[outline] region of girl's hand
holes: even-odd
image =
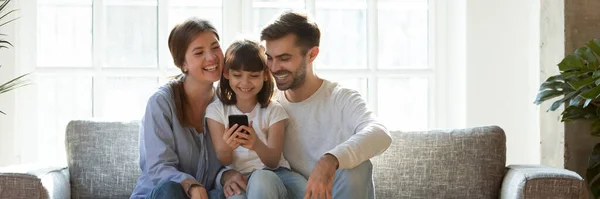
[[[239,133],[241,133],[242,128],[238,128],[238,124],[234,124],[231,128],[225,127],[225,131],[223,134],[223,139],[229,147],[231,147],[232,150],[234,150],[240,146],[242,144],[237,141],[240,140],[236,138],[236,134]],[[233,131],[236,130],[235,132]]]
[[[253,121],[250,121],[249,126],[241,126],[240,129],[244,129],[243,130],[248,133],[243,133],[241,132],[238,134],[239,138],[238,140],[242,147],[246,148],[250,150],[255,150],[255,147],[261,142],[252,126]]]

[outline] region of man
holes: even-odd
[[[278,100],[286,110],[290,118],[285,132],[284,155],[289,162],[293,170],[308,178],[304,198],[374,198],[374,187],[372,177],[372,165],[369,159],[384,152],[391,145],[391,138],[386,128],[376,121],[372,112],[368,110],[365,102],[356,91],[344,88],[337,84],[320,78],[314,73],[313,66],[314,61],[319,53],[320,31],[315,23],[309,21],[305,15],[292,12],[285,12],[261,32],[261,40],[265,41],[266,47],[267,63],[275,79],[279,91]],[[225,192],[239,192],[240,188],[245,186],[244,178],[234,171],[228,171],[223,174]]]

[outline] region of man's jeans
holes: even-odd
[[[247,199],[245,198],[254,199],[284,199],[288,198],[293,199],[303,199],[307,180],[301,175],[284,168],[279,168],[275,170],[258,170],[246,175],[249,175],[247,190],[241,194],[229,197],[226,199]]]
[[[372,176],[373,171],[373,167],[371,162],[368,160],[351,169],[341,169],[336,171],[335,178],[333,186],[332,195],[334,199],[354,199],[352,198],[361,199],[375,199],[374,184]]]

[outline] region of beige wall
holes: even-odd
[[[600,6],[600,1],[596,0],[578,0],[576,1],[565,1],[565,53],[567,54],[572,52],[577,48],[582,46],[590,40],[590,39],[600,37],[600,12],[597,11]],[[594,138],[589,135],[589,122],[577,122],[565,125],[565,141],[566,145],[565,164],[565,168],[575,171],[584,177],[587,166],[587,160],[595,143],[600,143],[600,138]]]

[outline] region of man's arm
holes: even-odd
[[[332,190],[336,169],[350,169],[355,167],[367,160],[385,151],[391,144],[391,137],[385,127],[377,122],[374,117],[372,112],[368,110],[365,102],[356,91],[345,89],[340,89],[334,96],[334,104],[338,106],[333,109],[339,111],[339,115],[342,119],[344,129],[352,129],[354,134],[347,140],[324,154],[317,162],[313,169],[306,186],[305,199],[310,198],[332,198]]]
[[[346,129],[353,129],[354,133],[348,140],[342,143],[326,153],[332,155],[336,158],[339,165],[337,168],[344,169],[354,168],[363,162],[384,152],[390,146],[392,141],[388,131],[384,126],[377,121],[372,111],[368,110],[366,102],[361,97],[359,93],[353,90],[341,88],[335,95],[335,103],[339,108],[343,124]]]

